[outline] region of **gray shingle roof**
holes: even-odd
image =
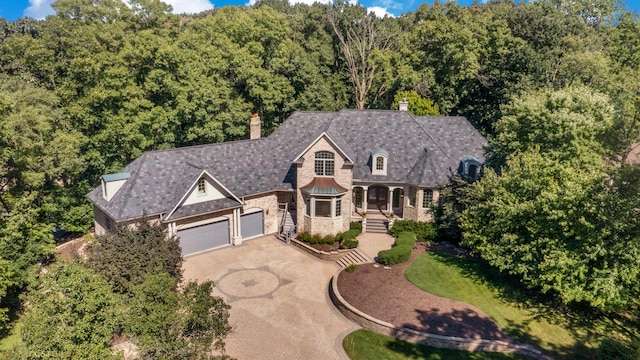
[[[239,198],[253,194],[276,190],[295,189],[295,174],[292,170],[292,161],[324,132],[354,161],[353,180],[408,183],[424,186],[435,186],[447,183],[452,172],[456,171],[460,160],[465,156],[475,157],[482,162],[487,141],[463,117],[415,117],[406,112],[383,110],[343,110],[338,112],[295,112],[267,138],[213,144],[147,152],[120,171],[130,173],[130,177],[109,202],[103,199],[100,187],[96,188],[87,195],[91,201],[117,221],[131,219],[146,215],[165,214],[173,209],[205,170]],[[370,165],[371,152],[379,147],[388,152],[387,175],[372,175]],[[177,215],[190,216],[192,211],[207,210],[191,206]],[[207,209],[219,206],[208,204]]]

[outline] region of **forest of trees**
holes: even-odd
[[[291,5],[285,0],[259,0],[254,6],[224,7],[193,15],[173,15],[169,6],[157,0],[130,0],[128,6],[119,0],[57,0],[53,6],[58,13],[43,20],[24,18],[11,23],[0,18],[0,328],[6,323],[7,309],[34,276],[37,263],[54,250],[54,229],[83,234],[92,227],[93,211],[85,196],[103,174],[115,172],[146,151],[246,138],[249,117],[259,112],[267,135],[295,110],[333,111],[344,108],[392,108],[399,98],[408,98],[415,114],[465,115],[491,143],[491,164],[482,180],[456,188],[439,224],[498,269],[519,277],[526,286],[557,295],[564,303],[580,302],[604,312],[638,309],[640,293],[640,177],[636,167],[625,164],[634,144],[640,141],[640,25],[637,14],[624,11],[616,0],[543,0],[532,2],[495,1],[463,7],[453,2],[426,4],[397,18],[378,18],[361,6],[339,1],[332,4]]]

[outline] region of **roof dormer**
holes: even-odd
[[[371,167],[372,175],[387,175],[388,161],[388,152],[381,148],[377,148],[379,149],[374,149],[371,153]]]
[[[461,159],[459,164],[458,171],[459,175],[464,179],[470,182],[472,182],[476,180],[480,177],[481,173],[482,164],[474,157],[470,156],[466,156]]]
[[[101,180],[102,186],[102,193],[103,197],[106,201],[110,201],[117,192],[124,184],[131,174],[124,172],[122,173],[110,174],[106,174],[102,176]]]

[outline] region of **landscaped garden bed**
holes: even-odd
[[[355,238],[362,232],[362,224],[359,222],[352,222],[350,225],[350,230],[333,236],[319,236],[310,234],[305,232],[298,234],[297,238],[292,240],[294,244],[324,260],[336,260],[346,252],[350,251],[358,246],[358,240]]]

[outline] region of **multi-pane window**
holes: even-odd
[[[341,216],[341,199],[337,199],[336,201],[335,210],[335,216]]]
[[[334,153],[327,151],[320,151],[315,153],[315,174],[319,176],[334,176]]]
[[[416,203],[416,197],[417,189],[414,187],[409,187],[409,205],[415,207]]]
[[[198,189],[198,193],[199,195],[203,195],[206,194],[206,183],[204,178],[200,178],[197,185]]]
[[[433,204],[433,190],[429,189],[424,189],[423,192],[423,199],[422,208],[425,209],[430,209]]]
[[[384,158],[381,156],[377,157],[376,158],[376,170],[384,171]]]
[[[358,208],[362,208],[363,194],[363,189],[361,188],[356,188],[354,189],[355,193],[355,206]]]
[[[311,198],[307,198],[309,199],[306,199],[306,215],[312,216],[311,215]]]

